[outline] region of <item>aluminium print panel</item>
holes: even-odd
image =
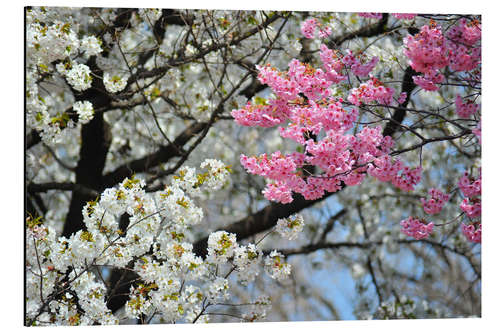
[[[481,15],[374,13],[109,8],[26,7],[25,12],[25,187],[25,326],[39,326],[353,320],[481,317]]]

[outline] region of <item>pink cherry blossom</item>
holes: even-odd
[[[450,196],[434,188],[431,188],[428,193],[430,197],[430,199],[426,200],[423,198],[421,198],[421,203],[422,201],[424,211],[428,214],[435,214],[439,213],[442,209],[445,203],[449,200]]]
[[[233,110],[231,113],[237,123],[243,126],[249,126],[272,127],[277,125],[281,123],[285,120],[286,116],[278,105],[257,105],[249,103],[241,109]]]
[[[398,98],[397,100],[398,104],[402,104],[406,101],[407,97],[407,93],[406,92],[402,92]]]
[[[462,223],[461,226],[461,230],[462,232],[470,242],[479,243],[481,243],[482,226],[480,222],[477,226],[476,228],[474,224],[466,225]]]
[[[388,155],[384,155],[375,159],[373,162],[368,168],[368,173],[372,176],[383,182],[392,181],[396,177],[398,173],[403,167],[403,163],[399,160],[391,161],[391,157]]]
[[[418,76],[413,77],[414,82],[425,90],[434,91],[440,89],[436,84],[444,82],[444,77],[439,71],[447,66],[454,71],[471,71],[477,68],[481,62],[481,48],[480,44],[481,34],[481,24],[476,21],[468,21],[461,19],[458,24],[451,27],[446,34],[446,39],[443,34],[441,27],[431,20],[430,25],[422,27],[419,33],[414,36],[410,35],[403,40],[406,48],[404,52],[409,59],[409,63],[414,70],[423,74]],[[477,80],[475,73],[467,73],[465,80]]]
[[[279,202],[283,204],[289,203],[293,201],[291,189],[283,183],[270,183],[272,184],[267,184],[266,188],[263,192],[263,193],[267,200]]]
[[[280,151],[273,153],[270,158],[265,154],[263,154],[258,157],[248,157],[242,154],[240,157],[240,161],[245,168],[250,173],[268,177],[270,179],[277,181],[284,181],[292,175],[293,175],[297,168],[297,164],[295,162],[298,160],[296,155],[282,155]]]
[[[431,25],[431,26],[426,25],[422,27],[419,33],[414,36],[409,35],[403,40],[406,47],[404,54],[410,59],[410,64],[415,71],[427,74],[433,74],[438,70],[445,67],[449,64],[448,49],[440,26]]]
[[[473,197],[481,195],[481,173],[480,173],[478,178],[476,179],[470,176],[468,172],[465,172],[463,176],[459,179],[458,185],[460,189],[465,197]]]
[[[348,101],[358,106],[362,103],[366,104],[375,101],[381,104],[391,105],[392,99],[394,92],[393,88],[384,86],[377,78],[371,77],[367,82],[363,83],[357,88],[352,89],[348,97]]]
[[[325,44],[320,44],[320,58],[323,64],[323,68],[324,68],[328,79],[333,83],[338,83],[342,81],[347,79],[347,76],[342,74],[342,72],[344,69],[344,63],[341,57],[334,51],[328,48]]]
[[[433,222],[427,223],[423,220],[419,220],[418,218],[414,218],[410,216],[410,217],[405,220],[400,221],[401,232],[408,236],[412,237],[418,240],[426,238],[432,233],[434,225]]]
[[[479,110],[479,105],[470,100],[463,101],[461,96],[457,95],[455,100],[456,110],[457,115],[461,117],[462,118],[468,118],[477,111]]]
[[[392,183],[395,186],[403,190],[408,191],[412,191],[416,184],[420,183],[422,169],[423,168],[419,167],[412,169],[406,165],[402,170],[401,174],[393,178]]]
[[[460,206],[460,207],[464,213],[465,212],[468,217],[472,218],[479,217],[481,214],[481,199],[475,198],[465,198],[462,202]]]
[[[481,23],[474,21],[468,21],[464,19],[460,19],[459,24],[451,27],[447,33],[447,45],[450,55],[450,69],[458,71],[470,71],[480,64],[481,60],[481,49],[480,45],[481,35]]]
[[[355,56],[352,51],[348,49],[347,54],[343,57],[342,61],[346,66],[350,67],[354,75],[361,76],[363,77],[368,75],[373,68],[374,68],[380,59],[377,57],[373,57],[368,61],[363,64],[359,59],[362,55],[358,57]]]
[[[307,38],[311,39],[314,38],[315,31],[318,24],[317,20],[313,18],[312,18],[303,22],[301,26],[301,31],[303,35]]]
[[[435,91],[439,89],[439,88],[436,84],[442,83],[444,81],[444,77],[441,73],[437,72],[434,72],[434,73],[416,76],[412,77],[414,82],[423,89],[429,91]]]
[[[303,22],[301,26],[301,31],[303,35],[307,38],[311,39],[316,37],[315,36],[316,30],[318,30],[318,36],[321,38],[325,38],[329,36],[332,32],[332,28],[326,25],[323,25],[314,18],[312,18]]]
[[[321,38],[325,38],[329,36],[332,32],[332,30],[330,26],[323,26],[319,28],[318,32],[318,36]]]

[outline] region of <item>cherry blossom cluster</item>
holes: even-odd
[[[365,127],[355,135],[347,134],[357,117],[357,110],[344,110],[342,99],[336,100],[328,96],[329,86],[347,79],[346,69],[359,76],[367,76],[379,59],[375,57],[363,64],[349,49],[344,56],[322,44],[319,49],[324,71],[314,69],[295,60],[290,63],[288,72],[283,73],[268,65],[258,68],[260,82],[269,86],[278,98],[256,104],[249,103],[242,109],[233,111],[236,120],[240,125],[270,127],[289,121],[288,126],[279,128],[280,135],[298,143],[305,148],[305,153],[294,152],[286,154],[278,151],[270,155],[264,154],[257,157],[241,156],[240,161],[248,172],[266,177],[269,181],[263,193],[267,199],[285,203],[293,202],[293,192],[300,193],[307,201],[322,197],[324,193],[337,191],[344,185],[350,186],[359,184],[367,174],[381,181],[388,182],[405,191],[412,191],[421,180],[422,167],[410,168],[388,154],[393,144],[392,138],[382,136],[380,128]],[[416,36],[408,36],[405,40],[405,53],[410,59],[411,66],[424,75],[414,77],[415,82],[428,90],[438,90],[437,84],[445,80],[440,70],[449,65],[450,45],[439,27],[432,22],[430,26],[424,26]],[[389,105],[393,102],[394,89],[387,87],[376,78],[370,75],[369,80],[361,83],[359,87],[351,89],[347,100],[356,106],[373,102]],[[418,239],[426,238],[432,231],[434,224],[417,218],[410,218],[401,222],[403,233]],[[421,199],[426,214],[438,214],[450,196],[436,189],[429,189],[429,200]],[[470,217],[480,216],[480,199],[466,197],[460,208]],[[467,118],[480,107],[468,101],[464,103],[459,95],[457,101],[457,113]],[[408,97],[403,92],[396,101],[401,105]],[[313,174],[309,171],[311,166],[317,167],[323,174]],[[478,41],[477,34],[471,33],[471,46]],[[284,230],[286,220],[280,220],[279,228]],[[311,21],[302,27],[314,27]],[[460,23],[459,30],[469,32]],[[325,135],[317,139],[323,130]]]
[[[342,74],[342,70],[349,68],[353,74],[362,77],[368,76],[379,61],[379,57],[373,57],[368,61],[364,61],[364,54],[355,54],[347,48],[345,56],[340,55],[338,51],[329,49],[325,44],[320,44],[320,58],[327,75],[328,80],[335,84],[347,79],[347,76]]]
[[[437,72],[433,73],[430,73],[432,74],[426,73],[427,74],[417,76],[413,76],[414,83],[423,89],[429,91],[436,91],[440,88],[437,84],[441,83],[444,81],[444,77],[441,73]]]
[[[38,90],[38,82],[43,76],[51,77],[59,75],[65,80],[70,87],[78,92],[84,91],[90,88],[92,83],[92,75],[89,67],[80,61],[89,57],[99,55],[102,51],[100,39],[92,35],[84,35],[80,38],[75,26],[70,22],[63,22],[49,18],[46,11],[34,8],[27,11],[26,47],[27,65],[27,84],[26,88],[27,96],[27,119],[29,124],[38,131],[43,141],[47,144],[52,144],[63,141],[66,135],[71,135],[71,129],[78,127],[65,112],[54,111],[55,98]],[[86,123],[92,119],[92,107],[85,103],[76,105],[75,110],[79,116],[78,122]]]
[[[257,249],[256,245],[251,243],[246,245],[242,245],[234,249],[233,263],[235,264],[237,268],[238,279],[241,284],[246,285],[250,282],[255,280],[260,271],[260,264],[262,261],[263,252]]]
[[[101,43],[102,43],[99,39],[94,36],[87,36],[81,39],[80,48],[84,53],[86,57],[89,57],[98,55],[102,52]]]
[[[438,90],[437,84],[444,82],[444,77],[439,71],[447,66],[454,71],[471,71],[477,68],[481,62],[481,49],[480,45],[481,35],[481,24],[477,21],[468,22],[464,19],[460,19],[458,24],[451,27],[448,31],[445,36],[442,31],[441,27],[431,21],[430,25],[423,26],[415,36],[409,35],[403,40],[406,48],[404,52],[409,59],[410,64],[414,70],[423,74],[418,76],[413,77],[415,83],[425,90],[433,91]]]
[[[430,188],[432,189],[429,189],[428,193],[430,197],[428,200],[421,198],[421,202],[423,206],[424,211],[428,214],[438,214],[442,209],[445,203],[449,200],[450,196],[447,194],[445,194],[439,190],[434,188]]]
[[[432,26],[426,25],[421,28],[419,33],[414,36],[409,35],[403,40],[406,47],[405,54],[410,60],[410,64],[414,70],[423,73],[432,73],[448,65],[448,50],[446,47],[445,39],[440,26]]]
[[[473,218],[481,216],[481,172],[477,179],[472,178],[467,172],[460,178],[458,185],[462,193],[465,197],[460,206],[461,209],[466,213],[468,217]]]
[[[473,114],[478,111],[480,106],[472,101],[471,100],[467,100],[464,102],[461,96],[457,95],[455,100],[456,110],[457,115],[462,118],[468,118]]]
[[[481,223],[475,223],[467,225],[463,223],[461,225],[461,230],[462,232],[470,242],[477,243],[481,243],[481,227],[482,229]]]
[[[465,212],[467,216],[471,218],[480,217],[481,213],[481,199],[477,198],[465,198],[462,202],[460,206],[461,209]]]
[[[459,179],[458,186],[465,198],[460,205],[461,210],[466,214],[469,219],[480,217],[481,213],[481,171],[477,179],[475,179],[470,176],[466,171],[463,176]],[[428,193],[430,197],[427,201],[424,197],[420,199],[426,214],[436,214],[440,212],[445,204],[450,199],[450,195],[444,193],[434,188],[430,188]],[[469,241],[479,243],[481,242],[481,224],[479,220],[468,225],[463,223],[461,225],[461,231]],[[406,234],[416,238],[418,237],[413,236],[418,228],[425,228],[419,224],[418,219],[410,219],[401,222],[402,227],[404,222],[403,232]],[[431,224],[430,222],[427,226]]]
[[[305,37],[310,39],[315,38],[316,31],[318,32],[318,36],[321,38],[325,38],[329,36],[332,32],[331,26],[323,25],[314,18],[312,18],[303,22],[301,26],[301,31],[302,33]]]
[[[397,100],[398,104],[402,104],[406,101],[407,97],[407,93],[405,92],[401,92],[401,93]]]
[[[463,176],[459,179],[458,185],[461,191],[465,197],[472,197],[479,196],[481,193],[481,173],[480,173],[478,178],[476,179],[470,176],[469,172],[465,172]]]
[[[447,46],[449,50],[449,66],[452,70],[459,71],[470,71],[476,68],[481,62],[481,48],[480,44],[481,38],[481,23],[477,21],[468,21],[462,18],[458,23],[450,28],[447,33]]]
[[[73,104],[73,110],[77,112],[79,118],[79,122],[83,124],[87,123],[93,118],[94,114],[94,112],[92,104],[88,101],[78,101]]]
[[[279,102],[274,100],[267,104],[263,105],[259,104],[253,104],[249,101],[247,105],[237,110],[233,110],[231,114],[234,118],[240,125],[247,126],[272,127],[277,125],[284,121],[286,117],[285,113],[282,111],[283,107],[280,108]]]
[[[343,57],[336,50],[332,50],[328,48],[325,44],[320,44],[320,51],[319,55],[327,75],[328,80],[335,84],[347,79],[347,76],[342,74],[342,70],[344,69],[344,65]]]
[[[409,59],[409,63],[415,71],[423,73],[425,75],[414,77],[415,83],[427,90],[437,90],[435,83],[440,83],[445,79],[438,71],[447,66],[449,62],[449,51],[446,44],[445,38],[440,27],[432,24],[423,26],[418,34],[414,36],[408,35],[404,40],[404,44],[406,48],[404,52]]]
[[[481,171],[479,171],[479,176],[475,179],[467,172],[459,179],[458,186],[465,198],[460,205],[461,210],[471,219],[477,218],[481,216]],[[463,233],[469,241],[480,243],[481,241],[481,224],[479,220],[468,225],[462,224],[461,228]]]
[[[116,93],[121,91],[126,87],[128,78],[129,77],[125,76],[113,75],[108,72],[105,72],[103,76],[103,83],[105,87],[106,90],[111,93]]]
[[[27,123],[33,128],[39,131],[41,139],[47,144],[51,144],[62,141],[65,135],[68,134],[75,125],[73,121],[66,112],[56,114],[50,109],[51,99],[47,97],[43,97],[36,82],[38,78],[36,71],[27,70],[26,75],[26,101]]]
[[[286,263],[285,258],[284,260],[284,255],[275,250],[273,250],[265,260],[265,266],[266,270],[272,278],[278,280],[282,280],[290,274],[291,268],[290,264]]]
[[[223,162],[215,159],[205,159],[200,165],[200,169],[206,169],[207,171],[198,176],[198,183],[202,183],[204,186],[212,191],[216,191],[221,189],[226,183],[226,181],[232,171],[230,166],[226,166]]]
[[[410,216],[410,217],[400,222],[401,232],[408,236],[412,237],[418,240],[426,238],[431,234],[433,230],[434,224],[433,222],[428,223],[424,220]]]
[[[230,234],[224,231],[218,231],[211,234],[208,239],[208,255],[207,257],[210,262],[217,263],[221,263],[226,262],[229,258],[233,256],[233,253],[237,245],[236,240],[236,234]]]
[[[359,59],[351,50],[347,49],[346,52],[347,53],[342,60],[345,65],[350,67],[354,75],[360,76],[364,77],[368,75],[376,65],[380,59],[377,57],[373,57],[366,63],[362,64]]]
[[[366,172],[381,181],[390,181],[394,186],[410,192],[421,179],[421,168],[411,169],[398,160],[392,161],[391,157],[387,154],[393,143],[392,139],[381,136],[381,127],[371,128],[366,127],[355,136],[340,134],[332,130],[327,131],[327,137],[317,142],[311,139],[304,142],[307,154],[296,152],[284,155],[278,151],[268,157],[266,153],[258,157],[248,157],[242,154],[240,161],[248,172],[266,177],[271,181],[263,192],[267,199],[284,203],[292,202],[292,191],[302,194],[308,200],[316,199],[322,197],[325,191],[330,192],[338,191],[341,187],[341,181],[350,186],[359,184],[364,178]],[[326,173],[322,175],[304,175],[300,168],[309,165],[319,166]]]
[[[287,127],[278,127],[281,137],[291,139],[304,147],[305,152],[283,153],[279,151],[252,157],[241,154],[240,161],[245,169],[250,173],[266,177],[269,181],[263,193],[267,199],[284,203],[293,202],[292,192],[300,193],[305,199],[312,200],[322,197],[325,192],[335,192],[342,188],[342,183],[349,186],[360,184],[367,173],[383,181],[389,181],[397,187],[410,192],[420,180],[421,168],[411,169],[400,161],[392,159],[388,154],[393,144],[391,137],[383,137],[381,127],[366,127],[354,135],[347,133],[353,126],[358,116],[357,108],[347,109],[343,108],[344,100],[331,97],[330,85],[345,79],[341,72],[345,68],[349,68],[361,76],[365,76],[379,60],[376,56],[364,65],[350,50],[344,58],[321,44],[320,57],[323,62],[324,71],[302,63],[295,59],[291,61],[287,72],[280,72],[269,64],[257,67],[259,71],[258,78],[262,84],[268,85],[277,97],[268,100],[260,98],[239,109],[232,110],[232,114],[236,122],[244,126],[271,127],[288,121]],[[393,102],[394,89],[386,86],[373,76],[368,81],[351,90],[348,100],[355,105],[374,101],[383,104],[389,104]],[[308,171],[312,165],[318,168],[324,173],[318,175]],[[322,133],[326,133],[319,141],[316,137]]]
[[[314,100],[328,97],[330,95],[330,91],[328,88],[331,84],[327,77],[326,73],[320,69],[314,69],[311,65],[303,63],[296,59],[293,59],[289,64],[289,69],[287,75],[291,82],[295,82],[297,89],[309,99]]]
[[[174,180],[173,184],[154,196],[144,192],[144,181],[134,177],[126,179],[115,188],[106,189],[97,200],[88,203],[82,210],[86,230],[79,231],[68,238],[57,236],[52,229],[43,225],[41,218],[29,218],[27,222],[27,316],[34,324],[55,323],[69,325],[116,324],[122,319],[112,314],[106,305],[106,287],[88,268],[94,265],[106,265],[116,267],[124,267],[135,261],[134,271],[140,276],[142,282],[131,287],[130,298],[125,307],[125,313],[128,319],[155,313],[168,322],[193,320],[202,310],[201,302],[205,299],[212,302],[228,297],[229,281],[221,276],[213,277],[214,266],[233,260],[241,280],[247,283],[256,277],[263,254],[253,245],[237,246],[234,233],[216,232],[209,235],[208,248],[209,254],[205,260],[192,252],[193,245],[184,240],[190,225],[200,223],[203,213],[183,191],[203,186],[214,189],[220,188],[228,174],[226,166],[215,160],[207,160],[201,164],[208,172],[192,176],[197,182],[190,182],[190,170]],[[273,269],[273,277],[284,278],[290,271],[289,265],[283,264],[282,268]],[[119,223],[119,218],[124,212],[130,216],[128,226],[123,229]],[[70,280],[58,288],[58,279],[66,274]]]
[[[296,239],[302,230],[304,225],[304,220],[302,216],[297,214],[292,215],[287,218],[279,219],[278,218],[276,230],[281,236],[289,240],[293,240]]]
[[[341,187],[341,180],[347,185],[357,185],[364,179],[366,172],[382,181],[390,181],[396,186],[409,192],[420,180],[421,168],[411,169],[397,159],[394,163],[387,153],[393,144],[392,138],[382,136],[380,127],[372,128],[366,127],[354,136],[347,134],[341,134],[332,129],[328,130],[325,138],[317,142],[311,139],[305,141],[302,136],[297,136],[296,141],[305,145],[307,154],[295,152],[284,155],[278,151],[269,156],[266,154],[256,157],[241,156],[240,161],[248,172],[266,177],[271,181],[264,190],[264,194],[268,199],[284,203],[292,202],[292,191],[302,194],[308,200],[319,198],[326,192],[337,192]],[[308,164],[320,167],[326,173],[322,175],[304,175],[300,169]],[[352,124],[344,127],[344,124],[338,123],[338,130],[349,128]],[[285,137],[293,138],[293,135],[281,135]],[[291,127],[289,131],[298,129]]]
[[[218,190],[226,183],[230,168],[218,160],[208,159],[201,163],[202,173],[197,173],[195,168],[183,167],[164,190],[151,194],[144,192],[145,182],[137,177],[127,178],[116,187],[106,189],[96,200],[87,203],[82,211],[86,229],[77,232],[69,237],[57,237],[53,229],[44,225],[41,217],[27,219],[26,247],[27,255],[27,320],[33,325],[57,324],[72,325],[117,324],[126,319],[136,319],[142,316],[160,316],[164,322],[192,322],[197,320],[208,321],[208,316],[203,314],[206,304],[227,300],[231,290],[229,275],[234,269],[238,276],[238,282],[245,285],[255,280],[263,268],[273,279],[283,280],[291,273],[291,267],[280,253],[274,252],[264,258],[261,250],[254,244],[238,245],[236,235],[225,231],[217,231],[209,234],[206,259],[193,253],[193,244],[187,241],[191,227],[202,222],[203,211],[197,207],[193,198],[201,194],[200,188],[207,190]],[[139,277],[138,282],[132,285],[123,316],[114,314],[107,308],[108,289],[95,275],[94,266],[102,266],[120,268],[131,267]],[[254,320],[263,318],[270,305],[270,299],[260,297],[252,306],[248,318]],[[303,225],[303,218],[296,216],[290,235],[299,231]],[[127,226],[120,225],[120,217],[126,213],[130,218]],[[61,284],[60,279],[65,276],[67,280]]]
[[[370,79],[362,84],[357,88],[352,89],[348,97],[348,101],[358,106],[362,103],[366,104],[375,101],[381,104],[385,104],[390,105],[392,101],[394,90],[393,88],[384,86],[379,80],[374,77],[370,77]]]
[[[39,65],[46,66],[55,61],[75,55],[78,51],[80,44],[77,34],[73,29],[70,23],[55,21],[51,24],[47,24],[34,18],[28,25],[26,36],[27,54],[30,60]]]
[[[64,70],[64,74],[68,83],[77,91],[83,91],[89,89],[91,86],[92,80],[90,68],[84,64],[76,64],[74,63],[69,70]]]
[[[420,182],[421,179],[422,167],[411,168],[405,165],[397,158],[393,163],[388,155],[384,155],[379,158],[376,158],[368,168],[368,174],[376,178],[381,181],[390,181],[395,186],[406,191],[412,191],[416,185]]]

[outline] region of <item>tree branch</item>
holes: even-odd
[[[256,234],[267,230],[271,228],[276,224],[278,219],[285,218],[306,208],[310,207],[319,202],[338,192],[331,192],[326,194],[323,197],[315,200],[307,200],[298,194],[294,194],[294,198],[293,202],[286,204],[272,203],[259,211],[248,216],[239,221],[222,228],[220,229],[231,233],[235,233],[238,240],[244,239]],[[197,255],[205,257],[207,253],[207,246],[208,236],[194,243],[193,250]]]
[[[351,32],[345,34],[340,36],[331,38],[327,43],[327,46],[332,49],[337,47],[341,45],[345,41],[360,37],[372,37],[384,33],[388,31],[386,26],[388,19],[388,14],[384,12],[382,19],[375,23],[371,25],[364,26],[358,30]]]
[[[108,173],[103,176],[103,181],[101,185],[101,189],[111,187],[123,180],[124,178],[129,177],[133,174],[146,171],[170,160],[171,158],[180,156],[177,147],[182,147],[192,138],[203,130],[207,124],[203,122],[194,122],[180,134],[176,137],[172,143],[166,146],[162,146],[160,149],[153,153],[125,164]]]
[[[406,98],[404,102],[400,105],[391,118],[390,122],[385,126],[383,133],[384,136],[391,136],[395,133],[396,129],[400,126],[406,114],[406,108],[410,100],[411,93],[416,86],[414,82],[412,77],[417,74],[409,65],[404,73],[401,92],[406,92]]]

